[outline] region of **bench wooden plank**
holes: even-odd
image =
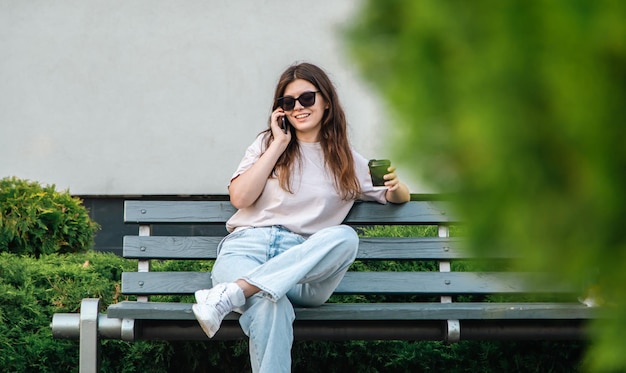
[[[126,295],[157,295],[180,294],[191,294],[200,289],[213,287],[209,272],[122,272],[122,293]]]
[[[125,236],[123,240],[123,257],[133,259],[157,259],[206,260],[215,259],[217,255],[217,247],[223,237],[216,236],[198,237],[200,236],[188,237],[154,236]]]
[[[357,259],[370,260],[401,260],[416,259],[425,260],[470,258],[471,254],[462,249],[462,241],[454,238],[388,238],[361,238]],[[177,259],[188,260],[192,259],[201,260],[215,259],[217,254],[217,246],[223,237],[198,237],[142,236],[124,236],[123,256],[127,258],[140,259]]]
[[[552,280],[539,280],[544,276],[539,274],[512,272],[348,272],[335,291],[338,294],[384,294],[388,295],[415,294],[437,294],[444,295],[467,294],[507,294],[530,293],[571,293],[572,289],[566,285],[560,284]]]
[[[376,238],[360,238],[358,255],[356,259],[363,260],[435,260],[444,260],[468,258],[473,257],[464,247],[464,242],[457,238],[400,238],[378,237]]]
[[[452,212],[451,204],[447,202],[433,201],[412,201],[402,204],[393,204],[389,203],[384,205],[375,203],[359,202],[355,204],[344,221],[347,224],[364,224],[368,225],[385,224],[393,225],[397,224],[428,225],[442,224],[459,222]]]
[[[224,223],[237,211],[229,201],[125,201],[124,219],[126,223]],[[362,203],[357,201],[345,220],[345,224],[427,224],[450,223],[458,221],[451,212],[450,203],[434,201],[412,201],[401,205],[392,204]]]
[[[125,201],[124,206],[124,222],[129,223],[224,223],[237,211],[229,201]]]
[[[318,307],[307,308],[295,307],[296,318],[301,321],[312,320],[449,320],[508,319],[589,319],[597,313],[597,309],[588,307],[578,303],[368,303],[350,304],[328,303]],[[125,301],[109,306],[108,311],[108,318],[168,320],[195,320],[190,303],[139,302]],[[239,315],[232,313],[226,319],[236,319]]]
[[[336,294],[380,294],[391,295],[414,294],[425,294],[450,295],[467,293],[472,294],[503,294],[526,293],[570,293],[572,289],[552,281],[536,281],[538,274],[519,273],[442,272],[348,272],[335,291]],[[210,272],[123,272],[122,277],[122,293],[127,295],[178,294],[190,294],[199,289],[212,287]]]

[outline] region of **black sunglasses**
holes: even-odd
[[[303,107],[309,107],[315,105],[316,93],[321,91],[309,91],[301,94],[299,97],[295,98],[291,96],[284,96],[277,99],[278,106],[279,106],[286,111],[290,111],[294,109],[296,101],[300,102]]]

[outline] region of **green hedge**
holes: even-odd
[[[39,259],[0,252],[0,367],[7,372],[76,372],[78,364],[78,341],[52,339],[50,324],[54,312],[77,312],[82,298],[100,297],[103,312],[108,304],[125,299],[118,291],[122,271],[136,271],[136,261],[124,259],[111,254],[91,252],[82,254],[43,255]],[[567,372],[577,371],[583,347],[580,343],[497,342],[480,342],[466,341],[451,345],[440,342],[371,341],[324,342],[297,341],[293,350],[294,372],[403,372],[426,371],[475,372],[528,371]],[[105,339],[102,343],[102,372],[164,372],[249,371],[247,342],[185,342],[141,341],[133,343]],[[211,262],[155,262],[153,270],[209,270]]]
[[[0,178],[0,252],[7,252],[38,256],[43,254],[77,252],[85,251],[93,246],[95,233],[99,227],[90,218],[80,199],[71,196],[68,191],[57,192],[54,185],[44,185],[14,177]]]

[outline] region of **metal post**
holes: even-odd
[[[99,305],[100,299],[94,298],[88,298],[81,301],[80,323],[80,345],[79,368],[79,373],[99,373],[100,354],[98,335],[98,331]]]
[[[150,272],[150,260],[141,260],[141,258],[138,262],[138,272]],[[143,224],[139,226],[139,236],[143,237],[146,236],[151,236],[151,232],[152,230],[151,225],[143,225]],[[137,302],[149,302],[149,297],[147,296],[137,296]],[[143,209],[141,213],[144,213]]]
[[[459,320],[447,320],[446,324],[447,328],[445,340],[449,343],[455,343],[460,341],[461,327]],[[449,228],[447,225],[438,225],[438,236],[444,238],[450,237]],[[451,262],[448,260],[443,260],[439,262],[439,268],[440,272],[451,272]],[[452,303],[452,296],[441,296],[441,303]]]

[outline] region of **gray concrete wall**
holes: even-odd
[[[197,0],[181,1],[147,0],[124,1],[68,0],[0,0],[0,177],[12,175],[51,184],[79,195],[182,194],[225,194],[228,180],[248,145],[267,124],[274,87],[280,73],[295,61],[313,62],[327,70],[336,85],[348,116],[352,144],[363,156],[374,158],[389,157],[382,136],[388,126],[380,101],[355,73],[353,63],[347,58],[339,32],[341,27],[354,13],[360,1],[340,0],[294,1],[246,0]]]

